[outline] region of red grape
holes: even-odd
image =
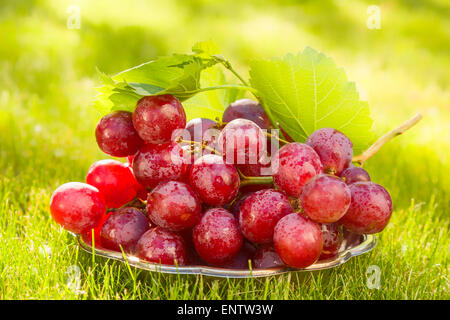
[[[232,259],[239,251],[243,242],[243,238],[236,220],[230,212],[222,208],[214,208],[205,212],[201,218],[200,222],[194,227],[193,234],[193,238],[196,250],[202,259],[209,263],[216,265],[220,265]]]
[[[69,231],[79,234],[88,232],[99,224],[106,210],[106,206],[104,198],[97,188],[87,184],[76,182],[71,182],[59,186],[53,193],[50,202],[50,209],[53,219],[64,228]]]
[[[347,212],[339,221],[339,223],[352,232],[359,234],[371,234],[381,232],[387,225],[391,216],[392,210],[392,201],[390,196],[386,189],[376,183],[370,182],[357,182],[349,185],[352,199],[351,204]]]
[[[223,114],[222,121],[227,123],[239,118],[246,119],[252,121],[257,124],[260,128],[264,129],[268,129],[272,128],[271,121],[262,107],[258,102],[250,99],[241,99],[234,102],[228,106],[225,110]]]
[[[145,141],[154,144],[166,144],[170,142],[172,138],[172,134],[175,130],[184,128],[186,124],[186,116],[182,105],[173,95],[161,95],[157,96],[146,96],[139,100],[132,116],[134,126],[140,137]]]
[[[114,212],[104,223],[100,233],[102,246],[108,249],[121,252],[120,245],[126,253],[133,253],[136,245],[141,236],[150,228],[150,224],[148,218],[138,209],[131,207],[124,207]]]
[[[86,181],[89,184],[97,188],[104,197],[106,204],[109,208],[117,208],[122,206],[132,200],[136,195],[136,180],[127,164],[115,160],[107,159],[98,161],[91,165],[87,174]]]
[[[185,129],[189,134],[190,138],[189,140],[199,142],[201,142],[210,138],[208,134],[208,130],[212,128],[218,124],[214,121],[209,119],[201,118],[196,118],[187,122]]]
[[[228,203],[235,198],[239,190],[240,180],[238,172],[232,165],[225,163],[222,157],[213,154],[203,156],[194,163],[191,168],[189,181],[191,185],[205,203],[211,205],[220,206]]]
[[[366,170],[362,168],[351,165],[351,166],[343,171],[340,176],[342,177],[347,184],[351,184],[355,182],[364,181],[371,181],[370,177]]]
[[[123,111],[115,111],[103,117],[98,123],[95,132],[97,143],[101,150],[107,154],[117,157],[124,157],[132,155],[142,146],[143,142],[136,131],[133,125],[131,112]]]
[[[303,211],[308,217],[317,222],[322,223],[332,223],[337,221],[345,214],[349,207],[351,202],[351,193],[349,187],[341,179],[331,175],[324,174],[320,174],[309,180],[304,186],[300,198]]]
[[[197,223],[200,218],[201,212],[201,203],[198,197],[189,185],[183,182],[171,181],[161,183],[152,190],[149,195],[147,201],[147,210],[152,221],[159,226],[172,231],[179,231],[193,227]]]
[[[258,247],[256,251],[252,260],[252,264],[255,269],[262,269],[280,267],[285,266],[272,244],[266,244]]]
[[[330,224],[321,224],[322,235],[323,239],[323,247],[320,259],[327,259],[334,256],[338,253],[343,240],[343,235],[342,228],[336,223],[332,223]]]
[[[141,236],[136,246],[136,254],[139,258],[155,263],[166,265],[175,265],[182,266],[187,264],[187,249],[182,237],[177,234],[164,229],[160,227],[156,227],[149,230]]]
[[[293,212],[288,197],[282,193],[273,189],[267,189],[265,190],[257,191],[246,198],[240,206],[239,217],[239,222],[242,233],[247,239],[255,243],[269,243],[273,241],[273,234],[275,226],[282,217]]]
[[[340,175],[343,170],[350,166],[353,155],[353,144],[344,134],[332,128],[322,128],[312,133],[308,138],[305,143],[311,146],[316,151],[320,158],[325,172],[332,174]]]
[[[284,217],[277,223],[274,233],[274,246],[278,254],[284,263],[291,267],[298,268],[305,268],[317,261],[322,251],[322,233],[318,224],[296,213],[292,213]]]
[[[219,149],[227,163],[234,164],[256,164],[266,151],[266,137],[263,131],[252,121],[244,119],[235,119],[227,124],[220,133],[217,144]]]
[[[184,155],[183,150],[177,143],[173,142],[167,145],[145,144],[137,153],[133,161],[133,171],[138,182],[148,188],[154,188],[160,181],[177,180],[185,180],[187,175],[188,161]]]
[[[322,172],[322,165],[319,157],[315,151],[312,148],[305,144],[296,142],[285,145],[279,149],[272,159],[273,178],[276,185],[288,195],[288,196],[299,197],[306,182],[313,177]]]

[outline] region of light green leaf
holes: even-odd
[[[219,53],[217,46],[211,42],[202,42],[195,45],[192,54],[175,54],[171,56],[163,57],[157,59],[126,70],[112,77],[110,77],[98,70],[97,70],[103,86],[97,89],[102,93],[97,96],[94,105],[97,109],[103,113],[113,110],[126,110],[133,111],[138,100],[144,96],[166,94],[171,94],[177,97],[181,102],[195,95],[200,86],[200,77],[202,70],[216,64],[217,60],[211,55]]]
[[[311,48],[307,47],[303,52],[296,55],[289,54],[281,59],[277,58],[269,60],[256,60],[251,63],[250,76],[251,85],[257,89],[262,100],[265,108],[273,122],[278,122],[289,135],[297,141],[304,142],[311,133],[320,128],[327,127],[332,127],[346,134],[353,143],[355,153],[362,151],[374,137],[371,131],[373,121],[370,117],[369,108],[367,102],[361,101],[355,86],[353,82],[349,82],[343,69],[338,68],[331,59]]]
[[[232,102],[244,96],[245,91],[232,88],[218,90],[201,92],[189,99],[183,102],[183,104],[188,120],[200,117],[215,120],[217,116],[221,120],[224,109]],[[202,71],[201,83],[201,87],[206,87],[226,84],[226,80],[224,74],[219,66],[214,66]]]

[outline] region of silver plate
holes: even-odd
[[[170,274],[182,274],[201,275],[226,278],[240,278],[263,277],[282,274],[293,271],[315,271],[333,268],[343,264],[351,258],[368,252],[375,247],[377,240],[374,235],[359,235],[348,233],[344,235],[344,240],[337,255],[329,259],[321,260],[306,268],[302,269],[297,269],[286,267],[280,267],[265,269],[243,270],[229,269],[205,266],[184,266],[178,267],[151,263],[131,255],[124,255],[121,253],[104,249],[95,248],[83,241],[81,237],[77,236],[78,241],[82,249],[89,253],[103,257],[124,262],[128,262],[128,264],[137,268],[154,272],[158,272]]]

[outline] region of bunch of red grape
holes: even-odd
[[[381,232],[386,226],[392,213],[392,203],[389,193],[381,186],[372,182],[364,169],[352,165],[353,144],[343,133],[331,128],[322,128],[312,133],[304,143],[285,141],[277,138],[271,122],[261,106],[255,100],[243,99],[232,103],[225,111],[221,122],[198,118],[187,122],[182,104],[172,95],[145,96],[137,104],[134,112],[116,111],[104,116],[98,123],[95,133],[98,146],[108,155],[127,158],[127,163],[116,160],[102,160],[93,164],[87,173],[86,184],[73,182],[62,185],[52,195],[50,207],[53,218],[67,230],[81,235],[95,246],[134,255],[150,262],[172,265],[207,265],[238,269],[279,267],[285,265],[296,268],[306,268],[318,260],[330,258],[337,254],[343,239],[343,229],[356,234],[371,234]],[[278,149],[280,140],[283,145]]]

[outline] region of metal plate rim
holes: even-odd
[[[323,270],[333,268],[343,264],[352,258],[368,252],[374,248],[377,243],[377,239],[375,235],[362,235],[362,241],[357,245],[344,250],[331,259],[323,260],[317,262],[309,267],[302,269],[298,269],[287,267],[280,267],[265,269],[244,270],[219,268],[206,266],[181,266],[181,267],[157,264],[148,262],[131,255],[124,255],[118,252],[112,251],[106,249],[94,248],[83,240],[81,236],[76,235],[79,244],[82,249],[88,253],[97,255],[106,258],[120,261],[140,269],[154,272],[158,272],[170,274],[179,274],[202,275],[211,277],[228,278],[249,278],[264,277],[283,274],[289,272],[303,272]]]

